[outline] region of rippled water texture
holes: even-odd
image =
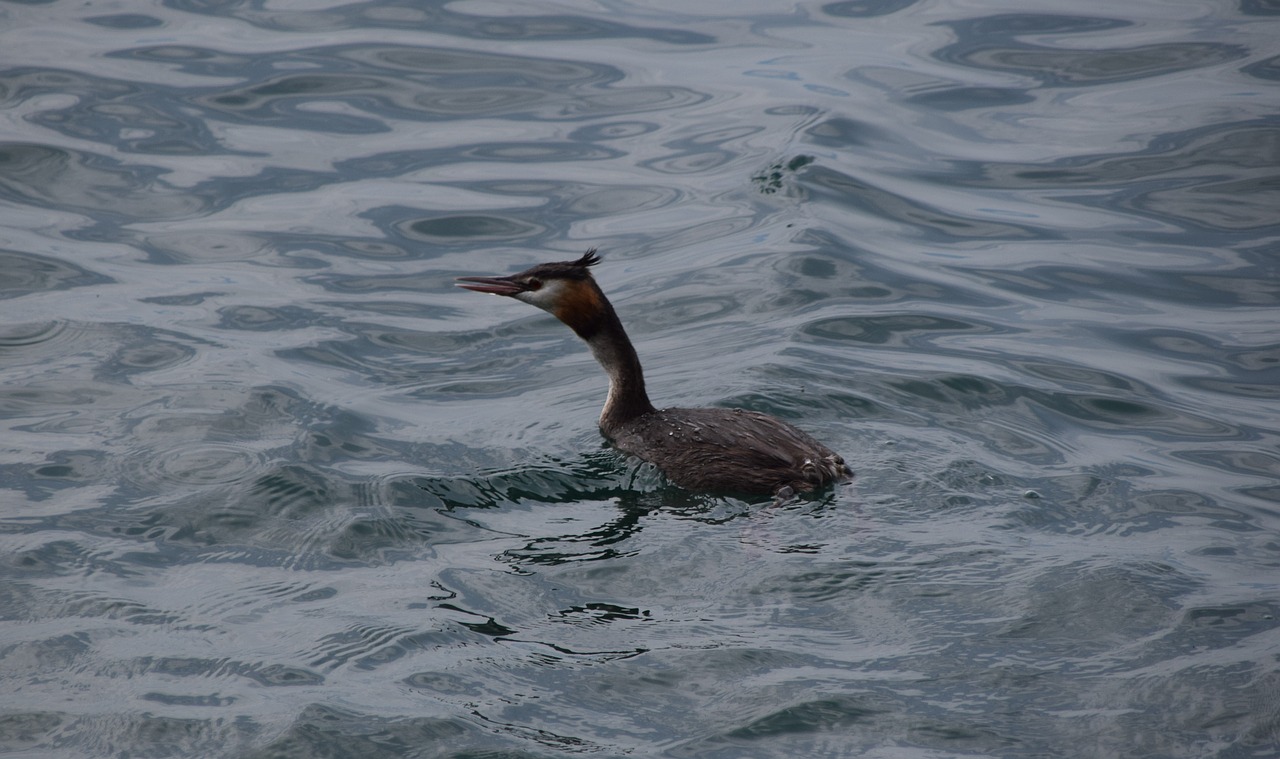
[[[0,3],[0,754],[24,757],[990,757],[1275,757],[1280,734],[1280,9],[1268,0],[1091,2],[519,3],[158,2]],[[452,276],[504,273],[600,247],[598,275],[636,340],[657,403],[757,408],[793,421],[844,454],[859,475],[853,486],[778,505],[688,494],[603,446],[595,424],[606,383],[587,350],[555,320],[520,303],[453,289]]]

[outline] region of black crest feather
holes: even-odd
[[[573,266],[586,267],[597,265],[602,260],[597,253],[597,249],[593,247],[586,251],[582,257],[572,263]]]

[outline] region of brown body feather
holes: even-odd
[[[787,489],[796,492],[809,492],[851,478],[851,473],[840,456],[804,432],[778,419],[761,413],[737,409],[705,408],[672,408],[650,412],[604,432],[618,449],[654,464],[674,483],[687,489],[708,492],[774,494]]]

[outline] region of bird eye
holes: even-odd
[[[539,290],[542,286],[542,282],[535,278],[530,278],[525,281],[525,284],[528,290]]]

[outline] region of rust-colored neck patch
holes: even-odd
[[[607,309],[604,303],[603,297],[598,288],[591,280],[565,280],[562,286],[562,291],[556,300],[552,313],[561,321],[585,338]]]

